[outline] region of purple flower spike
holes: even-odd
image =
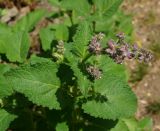
[[[116,34],[116,38],[117,36],[118,38],[123,40],[125,37],[124,33],[123,32],[119,32],[121,33]]]
[[[90,67],[87,67],[86,71],[87,69],[87,71],[91,76],[92,77],[95,79],[100,79],[102,75],[102,71],[99,71],[101,70],[93,66],[88,66]]]
[[[153,57],[150,52],[147,51],[143,49],[139,49],[137,44],[131,45],[125,42],[124,39],[124,33],[120,33],[116,35],[119,39],[117,43],[115,41],[111,40],[108,42],[108,46],[105,50],[106,53],[113,59],[114,59],[115,62],[119,64],[122,64],[125,59],[126,58],[131,59],[136,58],[140,61],[149,62],[152,58]]]
[[[89,45],[89,49],[88,47],[89,52],[90,52],[97,55],[101,53],[102,48],[100,42],[100,41],[104,36],[104,34],[100,33],[99,34],[94,36],[91,41]]]
[[[109,40],[108,42],[108,46],[111,50],[115,49],[115,42],[113,40]]]
[[[135,43],[133,46],[133,51],[137,51],[138,49],[138,45]]]

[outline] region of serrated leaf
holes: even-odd
[[[45,17],[46,11],[44,10],[38,9],[40,10],[36,10],[30,13],[19,20],[13,27],[13,29],[17,31],[22,31],[20,30],[25,31],[27,31],[25,32],[31,31],[40,20],[41,19],[43,18],[41,17]]]
[[[96,25],[95,30],[98,31],[106,31],[106,28],[110,28],[110,26],[107,27],[108,20],[112,20],[111,18],[117,11],[119,7],[123,1],[124,0],[94,0],[94,3],[97,8],[96,7],[96,11],[95,14],[91,17],[94,17],[91,19],[96,20]]]
[[[136,98],[134,94],[128,86],[126,80],[125,72],[124,68],[120,65],[116,64],[109,58],[105,56],[101,56],[97,58],[99,62],[99,66],[102,71],[103,75],[102,76],[99,80],[95,80],[94,86],[95,92],[99,93],[107,98],[107,101],[103,102],[91,101],[89,101],[83,105],[84,112],[90,114],[91,116],[98,117],[105,119],[115,119],[119,118],[128,117],[134,115],[135,111],[136,111],[137,103]]]
[[[0,131],[6,131],[10,124],[17,116],[9,113],[2,109],[0,109]]]
[[[83,16],[88,16],[90,12],[91,7],[88,2],[89,1],[83,0],[63,0],[61,3],[62,8],[64,8],[68,10],[73,10],[77,12],[78,14],[79,15],[85,17]]]
[[[51,44],[54,39],[55,35],[54,37],[54,31],[47,27],[46,28],[42,28],[39,33],[40,38],[43,50],[46,51],[50,49],[51,48]]]
[[[67,60],[68,60],[69,64],[69,65],[74,73],[74,75],[77,79],[77,86],[78,88],[84,96],[86,96],[90,87],[91,87],[90,82],[84,74],[83,74],[78,66],[79,61],[77,59],[76,60],[74,56],[69,49],[72,45],[69,46],[68,44],[67,49],[69,50],[65,50],[65,54],[64,55]]]
[[[74,74],[77,78],[78,90],[79,88],[81,92],[85,97],[87,95],[88,91],[91,86],[90,82],[87,78],[81,71],[78,67],[77,65],[71,65],[71,69],[73,70]]]
[[[8,81],[3,77],[5,76],[0,76],[0,99],[4,97],[6,97],[12,94],[13,93],[13,89],[11,87],[8,83]]]
[[[0,64],[0,98],[1,98],[11,95],[13,92],[12,88],[9,86],[8,81],[4,78],[3,74],[8,71],[10,70],[10,66],[6,64]]]
[[[104,15],[106,18],[109,17],[113,16],[114,12],[115,14],[116,12],[121,4],[122,4],[123,0],[109,0],[114,2],[113,3],[104,13]]]
[[[32,66],[26,65],[22,67],[16,68],[18,69],[13,69],[6,73],[5,76],[8,81],[14,90],[18,92],[22,93],[31,101],[36,104],[41,105],[45,107],[49,107],[51,109],[60,109],[60,105],[57,100],[56,93],[57,90],[60,86],[60,80],[57,78],[56,74],[58,70],[58,68],[56,64],[52,62],[53,63],[48,62],[50,63],[41,63],[33,65]]]
[[[0,75],[2,75],[6,72],[9,71],[10,67],[10,65],[6,64],[0,64]]]
[[[105,16],[105,19],[110,17],[113,16],[114,12],[115,14],[116,12],[121,4],[122,4],[123,0],[100,0],[102,1],[98,0],[94,0],[94,3],[97,8],[97,10],[96,15],[100,18],[104,18]]]
[[[69,131],[69,129],[66,123],[64,122],[62,123],[58,123],[56,127],[56,131]]]
[[[91,39],[92,32],[90,26],[87,22],[84,22],[80,24],[78,28],[74,37],[73,38],[73,44],[74,42],[73,46],[73,50],[74,54],[75,54],[82,59],[84,59],[87,54],[88,46],[89,42]]]
[[[67,26],[63,24],[55,24],[51,26],[52,27],[50,28],[55,30],[55,34],[56,40],[60,40],[67,41],[69,37],[69,31]]]

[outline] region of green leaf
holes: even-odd
[[[110,130],[113,131],[122,131],[120,130],[126,131],[130,131],[127,126],[123,121],[118,121],[117,125],[112,129]]]
[[[103,15],[107,18],[108,18],[114,15],[118,9],[121,4],[122,4],[123,0],[110,0],[108,1],[112,1],[112,3],[107,10],[104,11]]]
[[[93,14],[92,18],[96,23],[96,27],[95,27],[96,29],[94,30],[99,31],[106,31],[107,27],[109,29],[112,27],[108,26],[107,25],[108,21],[112,20],[111,17],[117,12],[118,8],[121,4],[124,1],[122,0],[94,0],[94,3],[96,7],[96,11],[94,15]],[[113,22],[112,23],[113,25]]]
[[[43,50],[46,51],[50,49],[51,48],[51,44],[54,39],[55,35],[54,37],[54,31],[47,27],[48,28],[42,28],[39,33],[40,38]]]
[[[10,70],[10,65],[6,64],[0,64],[0,75],[2,75],[6,72]]]
[[[6,73],[5,76],[8,81],[14,90],[18,92],[23,93],[29,100],[38,105],[41,105],[45,107],[49,107],[51,109],[60,109],[60,105],[57,100],[56,93],[57,90],[60,86],[60,81],[57,77],[56,74],[58,70],[58,68],[56,64],[52,62],[53,63],[49,62],[50,63],[41,63],[33,65],[26,65],[22,67],[16,68],[18,69],[13,69]]]
[[[147,117],[144,118],[138,122],[138,127],[141,131],[142,129],[146,131],[151,131],[152,129],[153,123],[151,118]]]
[[[120,130],[126,131],[130,131],[127,126],[123,121],[119,121],[117,125],[112,129],[110,130],[113,131],[122,131]]]
[[[56,25],[52,25],[51,28],[56,30],[55,33],[56,40],[59,40],[68,41],[69,35],[69,31],[67,26],[63,24],[54,24]]]
[[[11,30],[7,25],[0,23],[0,53],[5,53],[6,51],[6,47],[5,49],[6,43],[6,41],[9,33],[10,35],[11,31]]]
[[[6,64],[0,64],[0,99],[7,96],[11,95],[13,92],[12,88],[11,87],[8,83],[8,81],[4,78],[3,74],[8,71],[10,70],[10,66]]]
[[[3,45],[4,49],[4,52],[1,52],[4,53],[5,51],[5,53],[7,57],[10,61],[15,61],[22,62],[26,59],[30,44],[29,37],[28,33],[20,31],[18,32],[9,32],[0,36],[0,38],[3,43],[0,43],[0,45]]]
[[[44,62],[46,63],[49,62],[47,63],[51,62],[52,64],[52,60],[48,58],[41,57],[34,55],[33,54],[29,60],[29,63],[32,65],[39,63],[44,63]]]
[[[68,66],[69,65],[74,73],[74,75],[77,79],[77,86],[78,88],[84,96],[86,96],[89,89],[91,87],[90,82],[87,78],[81,71],[78,66],[79,62],[71,52],[69,48],[71,48],[73,46],[72,43],[68,43],[70,44],[65,44],[66,47],[65,47],[67,50],[66,49],[64,55],[68,62],[69,62]]]
[[[8,26],[3,24],[0,24],[0,29],[1,27],[0,34],[0,53],[1,53],[5,54],[7,58],[11,61],[16,62],[14,61],[22,62],[26,59],[30,44],[29,36],[27,32],[23,31],[16,31],[18,32],[11,30],[13,29]]]
[[[102,1],[98,0],[94,0],[94,3],[97,8],[96,13],[96,15],[100,18],[104,18],[105,16],[105,19],[110,17],[113,16],[114,12],[115,14],[116,12],[121,4],[122,4],[123,0],[100,0]]]
[[[8,83],[8,81],[3,77],[5,76],[0,76],[0,99],[4,97],[6,97],[12,94],[13,93],[13,89],[11,87]]]
[[[74,45],[73,50],[74,54],[75,54],[82,59],[84,59],[86,57],[88,48],[89,41],[90,41],[92,36],[91,36],[92,34],[90,26],[87,22],[84,22],[80,24],[75,35],[73,39],[73,44],[74,42],[73,47]]]
[[[10,114],[4,110],[2,109],[0,109],[0,131],[6,131],[10,124],[17,116],[15,115]]]
[[[137,103],[135,94],[133,93],[127,83],[126,78],[124,67],[115,63],[109,58],[106,56],[98,56],[100,57],[96,58],[99,63],[99,67],[102,71],[102,76],[100,79],[96,80],[95,81],[94,86],[95,92],[99,93],[107,98],[107,101],[103,102],[98,102],[94,100],[93,101],[89,101],[83,105],[84,112],[89,114],[92,116],[101,118],[106,119],[115,119],[119,118],[128,117],[134,115],[135,111],[136,111]]]
[[[123,119],[120,119],[117,124],[111,131],[117,131],[121,130],[128,131],[151,131],[152,129],[152,120],[149,118],[145,118],[139,121],[134,118],[127,118]]]
[[[78,65],[74,64],[76,65],[71,65],[71,69],[73,70],[75,78],[76,76],[77,78],[77,82],[78,86],[77,84],[78,88],[79,90],[80,88],[81,93],[85,96],[87,96],[88,91],[91,86],[90,82],[87,78],[81,71],[78,67]]]
[[[83,74],[78,66],[80,64],[78,59],[76,59],[74,55],[71,53],[71,49],[69,49],[73,46],[72,43],[68,43],[68,45],[66,42],[65,46],[66,50],[65,49],[64,55],[68,62],[69,62],[68,66],[69,65],[74,73],[74,75],[77,79],[77,86],[78,88],[84,96],[86,96],[88,92],[88,91],[91,86],[90,82],[84,74]]]
[[[56,129],[56,131],[69,131],[69,129],[66,123],[64,122],[62,123],[57,124]]]
[[[83,16],[88,16],[90,12],[91,7],[88,2],[87,0],[63,0],[61,3],[62,8],[64,8],[68,10],[73,10],[77,12],[78,14],[79,15],[85,17]]]
[[[31,31],[40,20],[44,17],[45,17],[46,11],[44,10],[39,10],[41,9],[37,10],[36,10],[32,12],[25,16],[16,23],[13,27],[13,29],[17,31],[22,31],[20,30],[25,31],[27,31],[25,32]]]

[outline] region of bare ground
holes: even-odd
[[[126,2],[123,7],[128,13],[132,13],[134,18],[133,19],[133,24],[135,28],[135,32],[134,36],[136,41],[143,46],[149,49],[151,46],[156,44],[158,48],[160,46],[160,0],[126,0]],[[159,57],[155,57],[154,61],[153,62],[149,64],[149,69],[147,74],[143,77],[141,81],[137,82],[134,84],[132,84],[133,89],[136,94],[138,98],[138,109],[136,115],[137,118],[142,118],[146,116],[150,116],[153,120],[153,131],[160,131],[160,61]],[[135,70],[135,66],[130,64],[130,68],[131,70]],[[157,49],[156,53],[160,53],[160,50]]]

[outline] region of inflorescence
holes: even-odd
[[[142,48],[139,48],[137,45],[137,44],[132,45],[127,43],[125,40],[125,38],[124,33],[120,33],[115,36],[118,38],[117,42],[113,40],[109,40],[106,48],[102,48],[101,45],[100,41],[101,41],[104,35],[102,33],[98,33],[100,34],[94,36],[91,41],[89,45],[89,52],[94,54],[98,55],[102,53],[104,53],[110,56],[116,63],[121,64],[123,63],[126,58],[129,59],[137,59],[142,62],[142,61],[147,62],[148,62],[153,58],[152,53]]]
[[[100,79],[102,74],[102,71],[98,68],[94,66],[89,65],[91,66],[87,67],[87,69],[86,69],[88,73],[89,73],[92,78],[96,79]]]
[[[100,41],[103,39],[104,35],[105,34],[100,33],[92,37],[92,39],[89,45],[89,51],[92,53],[97,55],[101,53],[102,49]]]
[[[94,36],[93,36],[88,47],[88,51],[93,54],[95,55],[106,54],[114,60],[117,64],[121,64],[123,63],[125,59],[137,59],[141,62],[146,62],[146,63],[150,61],[153,57],[150,51],[148,51],[142,48],[139,48],[137,44],[128,44],[125,40],[125,38],[124,33],[119,33],[115,36],[119,39],[117,41],[111,40],[110,39],[107,43],[107,47],[103,48],[102,49],[101,42],[102,38],[103,40],[104,34],[100,33]],[[98,68],[92,65],[91,65],[87,67],[86,70],[90,75],[92,78],[96,79],[100,79],[102,75],[102,71]]]

